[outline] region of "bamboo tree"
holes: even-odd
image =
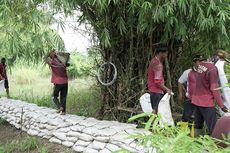
[[[118,79],[112,86],[106,87],[101,86],[103,92],[104,102],[101,114],[114,114],[114,118],[125,121],[132,111],[127,115],[124,111],[118,108],[134,108],[133,111],[137,110],[139,97],[145,91],[146,77],[146,70],[150,59],[158,43],[164,43],[168,44],[169,48],[168,65],[170,66],[169,73],[172,79],[172,89],[176,90],[177,79],[182,70],[190,65],[189,60],[191,54],[199,52],[209,55],[217,48],[221,47],[225,48],[229,47],[230,11],[230,2],[227,0],[173,0],[85,0],[51,0],[29,1],[29,3],[25,0],[24,4],[18,5],[23,8],[27,5],[32,5],[33,11],[25,12],[22,9],[16,8],[17,12],[26,13],[30,20],[37,23],[32,16],[36,11],[38,4],[45,4],[52,8],[53,12],[64,12],[67,16],[72,14],[74,10],[79,10],[83,13],[79,19],[79,23],[90,23],[100,44],[98,46],[101,50],[102,56],[104,61],[111,61],[117,66],[118,72]],[[24,18],[17,19],[11,12],[15,14],[14,10],[10,9],[6,14],[12,16],[12,22],[20,21]],[[8,0],[2,0],[7,7],[2,6],[0,10],[11,8]],[[20,43],[10,43],[11,48],[20,48]],[[29,25],[24,28],[33,29],[33,24]],[[178,50],[180,44],[183,50]],[[31,56],[27,52],[25,56]],[[167,80],[170,85],[170,78]],[[21,53],[17,49],[16,53]],[[3,11],[0,11],[3,15]]]

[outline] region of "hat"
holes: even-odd
[[[192,61],[194,62],[199,61],[203,61],[207,59],[202,56],[203,55],[198,54],[194,56],[193,55],[193,60]]]
[[[219,56],[221,58],[227,58],[228,57],[228,53],[225,51],[221,49],[217,49],[216,53],[218,57]]]

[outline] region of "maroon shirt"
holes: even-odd
[[[215,88],[218,88],[219,87],[218,82],[218,73],[217,69],[214,64],[207,62],[202,62],[202,64],[198,66],[196,73],[194,73],[196,80],[195,86],[193,87],[192,91],[193,91],[191,99],[192,99],[192,103],[198,106],[205,107],[214,107],[213,99],[214,101],[214,98],[217,102],[220,108],[224,107],[223,106],[223,100],[222,102],[220,91]]]
[[[50,63],[49,63],[51,67],[52,72],[51,81],[52,83],[57,84],[64,84],[68,83],[68,78],[67,73],[66,66],[65,66],[55,57],[52,59],[51,59]]]
[[[3,77],[5,77],[3,78],[7,80],[6,65],[5,64],[0,63],[0,75]]]
[[[158,93],[164,94],[163,93],[165,92],[161,89],[160,85],[163,84],[164,84],[163,70],[163,66],[159,59],[155,56],[151,61],[148,68],[147,73],[148,89],[149,92]]]

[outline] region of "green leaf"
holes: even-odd
[[[104,28],[101,33],[100,39],[102,44],[105,48],[107,48],[111,46],[110,41],[110,37],[109,32],[107,28]]]
[[[137,119],[142,118],[153,114],[151,113],[143,113],[136,115],[128,119],[128,122],[131,122]]]
[[[156,117],[156,115],[152,115],[148,121],[147,122],[145,126],[145,129],[148,130],[150,129],[152,124],[153,124],[153,122]]]

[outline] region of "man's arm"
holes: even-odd
[[[186,73],[188,70],[184,71],[183,73],[178,80],[178,99],[179,101],[183,101],[183,100],[186,90],[183,85],[185,83],[188,81],[188,74]]]
[[[154,78],[156,85],[164,91],[170,94],[172,94],[172,90],[165,86],[165,85],[162,79],[162,73],[163,69],[162,69],[163,67],[159,65],[161,64],[157,63],[153,63],[152,70],[153,70],[155,75]]]
[[[163,84],[159,84],[161,85],[159,87],[166,92],[171,95],[172,94],[172,90],[167,87]]]
[[[179,101],[183,101],[184,95],[185,95],[184,92],[184,87],[182,83],[178,82],[178,99]]]
[[[226,112],[228,111],[224,105],[223,102],[223,100],[222,100],[220,91],[217,89],[219,86],[218,81],[217,83],[218,77],[218,72],[216,67],[214,68],[208,72],[208,75],[210,83],[210,89],[212,93],[214,98],[217,102],[217,103],[222,110],[222,111]]]

